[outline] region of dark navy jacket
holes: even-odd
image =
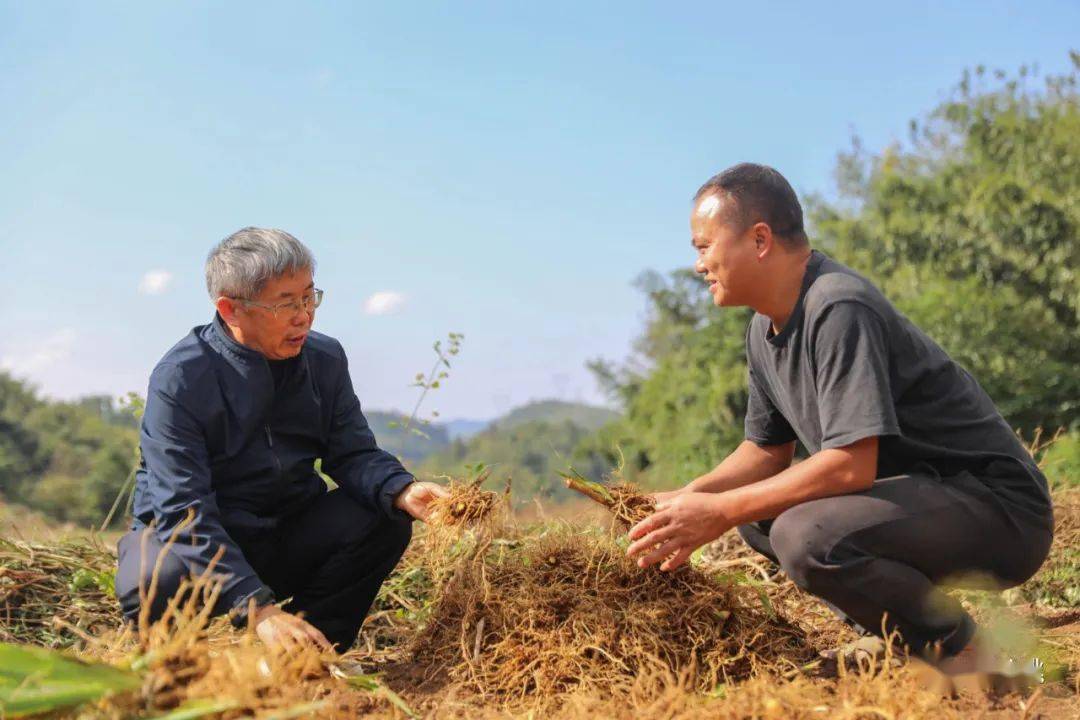
[[[195,522],[177,532],[172,551],[196,574],[201,574],[221,547],[224,551],[214,570],[224,578],[220,601],[229,609],[265,587],[229,534],[275,527],[280,518],[296,511],[327,490],[314,468],[315,459],[322,458],[322,470],[353,498],[388,515],[401,515],[392,505],[393,497],[413,479],[394,456],[378,448],[354,392],[343,348],[336,339],[311,331],[299,356],[289,366],[278,390],[265,356],[234,341],[217,316],[211,324],[198,327],[166,353],[151,374],[140,440],[142,463],[137,473],[134,499],[135,529],[153,525],[161,543],[168,541],[192,509]]]

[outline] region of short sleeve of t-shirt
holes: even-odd
[[[810,327],[812,352],[821,431],[821,449],[842,447],[869,437],[899,434],[899,427],[889,381],[889,346],[884,322],[872,309],[860,302],[842,301],[828,306]]]
[[[768,397],[755,374],[752,364],[748,364],[748,404],[744,424],[744,435],[746,439],[760,446],[777,445],[785,444],[796,439],[796,434],[788,422]]]

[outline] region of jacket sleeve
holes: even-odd
[[[151,376],[141,430],[140,444],[147,471],[147,488],[154,512],[156,537],[164,544],[175,537],[170,550],[196,575],[202,575],[220,548],[224,552],[214,567],[214,574],[223,581],[219,602],[227,609],[236,608],[256,592],[269,592],[222,525],[215,493],[212,486],[208,451],[203,429],[197,418],[177,398],[186,388],[180,369],[171,365],[158,365]],[[193,522],[186,523],[189,512],[193,512]]]
[[[357,501],[373,508],[378,508],[387,516],[406,518],[410,516],[392,507],[394,497],[415,479],[394,456],[378,447],[373,433],[363,413],[351,381],[343,349],[337,388],[334,398],[330,431],[322,469],[341,488]]]

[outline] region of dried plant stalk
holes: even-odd
[[[560,473],[565,480],[568,487],[582,494],[607,508],[624,527],[631,527],[655,512],[655,503],[653,499],[643,494],[634,485],[627,483],[621,483],[608,486],[588,480],[571,467],[569,473]]]

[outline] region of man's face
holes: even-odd
[[[702,275],[716,306],[742,306],[749,305],[759,272],[753,227],[740,231],[735,208],[730,199],[712,193],[700,199],[692,209],[690,221],[693,245],[697,252],[697,259],[694,266],[695,271]]]
[[[309,310],[297,310],[280,306],[291,301],[300,301],[314,292],[312,273],[309,268],[294,273],[283,275],[268,281],[254,301],[266,306],[279,306],[275,312],[260,306],[236,302],[233,323],[237,329],[237,340],[246,346],[259,351],[269,360],[281,360],[296,356],[301,350],[313,322],[314,306]]]

